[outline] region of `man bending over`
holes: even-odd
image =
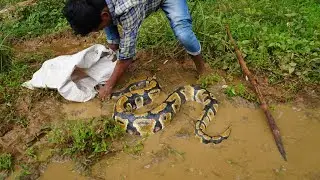
[[[107,41],[110,48],[115,51],[119,50],[118,60],[113,73],[105,85],[99,89],[99,98],[104,99],[110,95],[114,86],[132,62],[132,60],[136,53],[136,47],[139,28],[143,20],[151,14],[159,9],[163,10],[170,22],[170,25],[176,37],[186,50],[194,62],[199,74],[202,74],[204,70],[204,62],[201,55],[201,47],[199,42],[192,29],[192,22],[186,0],[68,0],[64,9],[64,15],[75,32],[84,36],[91,32],[104,29],[107,36]],[[118,25],[122,27],[122,32],[120,36],[118,29]]]

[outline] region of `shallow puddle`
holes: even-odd
[[[310,110],[297,108],[292,106],[276,106],[272,112],[281,131],[285,148],[287,152],[288,161],[285,162],[278,151],[266,122],[265,116],[259,108],[248,108],[233,104],[226,100],[220,102],[218,114],[215,121],[211,123],[207,130],[208,134],[215,134],[224,130],[227,126],[232,125],[232,132],[230,138],[217,145],[206,145],[202,144],[194,137],[193,130],[193,121],[198,115],[201,106],[195,103],[186,103],[174,119],[171,124],[162,131],[146,138],[142,155],[136,156],[125,153],[120,153],[113,157],[104,159],[97,163],[93,168],[93,176],[105,179],[174,179],[178,178],[189,179],[282,179],[320,179],[320,144],[318,140],[320,137],[320,128],[319,109]],[[59,164],[55,163],[50,165],[42,176],[42,180],[48,177],[57,178],[57,174],[65,174],[64,179],[81,179],[82,177],[76,175],[64,164]],[[93,110],[89,104],[83,106],[88,116]]]
[[[63,163],[59,163],[55,162],[48,165],[48,166],[45,173],[38,179],[43,180],[62,180],[66,179],[79,180],[84,180],[89,178],[79,175],[76,171],[75,173],[73,165],[71,162]]]

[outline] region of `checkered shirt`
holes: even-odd
[[[134,57],[136,52],[136,46],[137,42],[138,30],[143,20],[149,15],[153,12],[159,9],[160,5],[163,0],[105,0],[107,4],[110,13],[112,17],[113,25],[122,25],[122,32],[120,42],[120,46],[119,59],[126,59]]]

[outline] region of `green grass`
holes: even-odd
[[[118,139],[125,133],[119,126],[114,123],[114,121],[107,118],[103,118],[95,119],[88,122],[78,121],[74,122],[70,121],[62,125],[59,125],[53,129],[49,135],[49,142],[55,146],[62,154],[73,156],[88,156],[92,157],[100,155],[107,152],[111,149],[113,140]]]
[[[233,51],[225,32],[225,25],[230,24],[231,31],[245,57],[250,69],[259,74],[268,76],[270,83],[278,83],[284,79],[289,80],[296,78],[304,82],[319,83],[320,79],[320,58],[320,23],[320,18],[319,14],[320,10],[320,3],[316,0],[284,0],[280,1],[272,0],[264,0],[260,1],[254,0],[220,0],[216,1],[210,0],[188,0],[189,6],[192,13],[194,30],[202,45],[203,54],[206,60],[212,67],[226,70],[230,74],[235,74],[239,75],[240,69]],[[68,26],[61,12],[65,0],[38,0],[36,5],[21,8],[16,11],[16,17],[0,21],[0,36],[9,35],[10,39],[35,37],[40,35],[53,33],[65,30]],[[146,19],[140,30],[138,45],[138,49],[160,49],[161,54],[165,56],[173,56],[179,52],[184,52],[175,39],[166,17],[163,12],[159,12]]]
[[[19,2],[23,1],[25,0],[1,0],[0,3],[0,10],[8,6],[13,5]]]
[[[233,35],[245,57],[249,68],[253,70],[258,74],[264,74],[268,76],[270,83],[275,83],[284,79],[298,78],[305,82],[319,82],[320,78],[320,48],[320,18],[319,14],[320,10],[320,5],[319,1],[313,0],[284,0],[280,1],[272,0],[265,0],[261,1],[253,0],[223,0],[215,1],[209,0],[199,1],[189,1],[190,8],[192,12],[194,30],[197,36],[201,40],[203,54],[208,63],[213,67],[226,70],[229,73],[236,74],[240,74],[240,69],[237,63],[235,55],[226,35],[225,25],[229,24]],[[163,13],[158,13],[152,16],[143,23],[139,38],[139,48],[158,48],[165,49],[164,55],[171,55],[176,49],[180,50],[172,32],[168,24],[167,19]]]
[[[9,33],[11,39],[36,37],[37,36],[61,31],[67,27],[67,23],[62,13],[62,8],[64,5],[64,0],[38,0],[36,4],[31,6],[21,7],[16,10],[12,18],[8,18],[0,22],[0,30],[2,35],[8,35]]]
[[[52,57],[52,54],[45,52],[39,52],[41,53],[25,54],[22,58],[18,60],[15,58],[9,57],[13,59],[12,60],[10,68],[0,73],[0,123],[7,124],[14,124],[19,125],[23,127],[27,127],[29,122],[27,118],[19,114],[16,110],[17,106],[15,105],[19,99],[19,97],[23,96],[27,94],[32,97],[32,102],[39,100],[46,95],[47,96],[57,95],[57,92],[52,90],[50,91],[46,90],[30,91],[26,91],[26,89],[21,87],[21,84],[31,78],[33,73],[40,67],[42,62],[48,58]],[[1,128],[0,132],[4,132]],[[6,128],[4,125],[2,128]]]
[[[12,154],[10,154],[4,153],[6,154],[1,154],[0,157],[0,171],[4,170],[8,170],[12,169],[13,164],[12,160],[13,162],[13,159],[11,155]]]
[[[21,169],[21,170],[17,176],[16,179],[32,179],[28,176],[32,175],[31,167],[26,164],[22,164],[20,165]]]
[[[217,74],[213,74],[215,73],[208,75],[200,78],[198,81],[198,82],[202,88],[206,88],[220,81],[221,79],[221,77]]]
[[[8,72],[10,70],[12,63],[12,50],[9,44],[7,44],[6,39],[7,38],[1,38],[0,36],[0,73]]]
[[[256,98],[255,94],[251,93],[253,92],[248,91],[246,87],[242,84],[239,84],[235,86],[234,85],[228,86],[225,90],[225,94],[229,97],[233,97],[238,96],[243,98],[249,101],[253,102],[257,102],[257,98]]]
[[[0,102],[1,104],[6,103],[12,103],[16,100],[19,95],[19,93],[21,90],[21,84],[32,77],[32,75],[37,69],[41,67],[41,63],[45,60],[53,57],[53,55],[49,52],[40,52],[38,53],[24,54],[24,56],[20,59],[9,57],[13,59],[12,60],[9,70],[3,71],[5,72],[0,73]]]

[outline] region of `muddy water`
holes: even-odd
[[[200,143],[193,135],[193,121],[197,116],[202,107],[195,103],[186,103],[170,125],[160,132],[145,139],[142,155],[138,156],[131,155],[123,152],[118,154],[114,157],[102,160],[93,167],[93,176],[105,179],[174,179],[178,178],[189,179],[307,179],[320,179],[320,145],[319,141],[320,137],[320,126],[319,109],[314,110],[300,109],[291,105],[285,106],[276,106],[273,113],[283,136],[283,139],[288,158],[288,162],[283,161],[275,145],[269,129],[266,123],[264,115],[260,109],[244,107],[240,104],[234,104],[224,99],[220,104],[218,114],[215,122],[211,122],[207,132],[213,134],[220,132],[229,125],[232,125],[232,133],[229,139],[218,145],[205,145]],[[64,179],[84,179],[85,177],[75,174],[72,170],[70,163],[64,164],[59,164],[55,163],[50,165],[40,179],[48,179],[56,178],[58,173]],[[95,102],[90,102],[82,106],[80,116],[85,117],[94,116],[98,112],[96,106]],[[80,109],[78,104],[73,104],[64,110],[72,112],[71,108]]]
[[[81,176],[76,172],[73,170],[73,166],[75,166],[70,162],[69,162],[61,164],[62,163],[52,163],[47,167],[46,172],[50,172],[48,173],[44,173],[40,179],[53,180],[58,180],[56,179],[62,180],[66,179],[79,180],[83,180],[87,179],[87,177]]]

